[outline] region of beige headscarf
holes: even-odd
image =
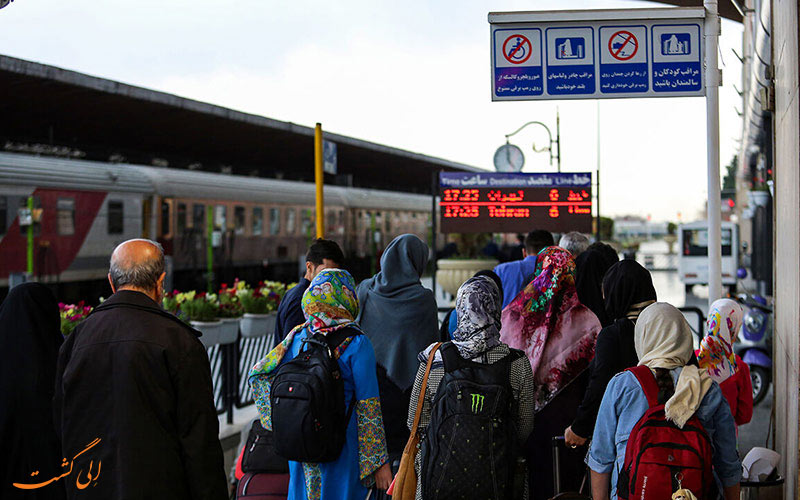
[[[665,406],[666,417],[682,428],[688,419],[696,412],[703,398],[713,383],[706,370],[700,370],[695,366],[685,364],[690,360],[693,350],[691,329],[680,311],[670,304],[664,303],[654,303],[643,310],[636,323],[634,339],[636,352],[639,359],[639,365],[646,365],[652,370],[659,368],[672,369],[678,367],[683,367],[677,382],[674,395],[668,400]]]

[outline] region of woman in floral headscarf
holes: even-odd
[[[712,304],[707,322],[707,330],[698,352],[698,363],[701,369],[706,369],[709,376],[718,383],[730,407],[737,427],[751,421],[753,409],[753,401],[751,379],[748,365],[737,355],[733,352],[732,345],[742,325],[743,313],[741,306],[736,302],[730,299],[719,299]]]
[[[539,253],[534,278],[503,311],[502,318],[501,340],[511,347],[522,350],[528,355],[534,375],[536,411],[542,409],[557,392],[587,367],[593,355],[596,337],[601,328],[598,318],[586,307],[579,302],[575,286],[575,264],[570,252],[558,247],[547,247]]]
[[[502,312],[501,340],[511,347],[524,351],[530,362],[534,377],[535,424],[533,433],[526,446],[531,481],[538,485],[531,490],[534,500],[553,497],[551,444],[553,436],[561,434],[570,423],[578,408],[588,380],[584,374],[594,353],[596,338],[601,329],[600,322],[594,313],[579,301],[575,285],[575,264],[571,253],[559,247],[548,247],[539,252],[533,279]],[[560,464],[561,486],[579,485],[586,471],[582,459],[585,454],[570,449],[561,455]]]
[[[347,427],[345,445],[337,461],[316,464],[290,462],[289,500],[366,499],[370,489],[376,482],[379,489],[387,489],[391,480],[377,382],[375,357],[372,345],[355,322],[359,307],[353,278],[346,270],[326,269],[316,276],[302,297],[302,308],[307,321],[292,330],[285,339],[254,366],[249,378],[263,428],[271,429],[270,384],[277,368],[283,362],[287,362],[297,356],[305,338],[317,334],[326,335],[346,327],[352,332],[335,351],[344,379],[345,401],[356,400],[356,407]]]

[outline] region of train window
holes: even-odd
[[[327,219],[327,223],[328,229],[333,229],[336,225],[336,213],[332,211],[329,211]]]
[[[178,203],[177,209],[176,226],[177,233],[180,235],[184,234],[187,226],[187,205],[184,203]]]
[[[124,229],[123,201],[109,201],[107,207],[107,230],[108,234],[123,234]]]
[[[312,223],[311,210],[309,209],[305,209],[302,214],[301,223],[301,228],[302,234],[311,237],[311,227]]]
[[[242,206],[234,206],[234,226],[235,234],[240,235],[245,234],[245,208]]]
[[[224,205],[216,205],[214,208],[214,229],[223,231],[227,230],[227,207]]]
[[[7,197],[0,197],[0,236],[4,235],[7,230],[7,218],[8,214],[7,205]]]
[[[280,231],[280,208],[270,208],[270,218],[269,235],[277,235]]]
[[[263,207],[253,207],[253,221],[252,234],[258,236],[263,234]]]
[[[392,214],[388,213],[387,214],[385,222],[385,229],[387,233],[390,233],[391,231],[391,222]]]
[[[163,237],[163,235],[167,235],[171,233],[170,220],[170,214],[171,208],[170,203],[165,200],[161,204],[161,210],[160,214],[161,218],[160,225],[160,233]]]
[[[195,231],[202,231],[206,224],[205,217],[206,219],[205,213],[206,207],[202,204],[194,204],[193,207],[192,221]]]
[[[286,231],[288,235],[294,235],[296,228],[296,209],[290,207],[287,211]]]
[[[57,233],[60,235],[73,235],[75,232],[75,202],[74,198],[57,198],[57,205],[56,217],[57,225]]]

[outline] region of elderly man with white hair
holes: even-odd
[[[61,434],[63,455],[71,461],[73,477],[66,482],[67,498],[98,499],[227,499],[226,482],[208,357],[194,330],[160,307],[165,276],[163,251],[160,245],[148,240],[136,239],[123,242],[113,252],[108,276],[113,295],[99,306],[69,336],[61,348],[56,375],[54,406],[57,432]]]
[[[560,239],[558,246],[567,250],[572,254],[573,258],[577,258],[582,253],[587,250],[590,244],[589,239],[584,235],[576,231],[572,231],[563,235]]]

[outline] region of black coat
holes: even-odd
[[[576,434],[585,438],[591,438],[600,405],[607,386],[613,376],[628,368],[638,365],[638,359],[634,344],[634,323],[629,319],[623,318],[602,329],[597,338],[595,349],[595,354],[589,366],[590,377],[583,399],[571,427]]]
[[[225,499],[227,488],[208,358],[196,332],[162,309],[146,295],[133,291],[119,291],[98,307],[67,339],[61,349],[58,362],[54,408],[57,431],[61,433],[63,454],[70,461],[98,437],[99,442],[75,459],[73,473],[65,479],[69,497],[108,499]],[[78,482],[87,483],[89,469],[97,478],[84,489],[78,489]]]

